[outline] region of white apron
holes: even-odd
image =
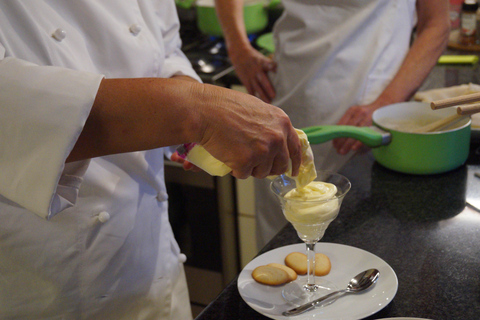
[[[314,125],[336,124],[349,107],[373,102],[396,74],[408,51],[412,30],[416,22],[415,0],[282,0],[285,10],[274,26],[275,58],[278,65],[276,73],[271,73],[271,79],[276,91],[276,95],[273,104],[282,108],[288,115],[296,129]],[[269,181],[259,181],[257,189],[257,235],[260,247],[277,232],[286,222],[279,211],[279,207],[265,186]],[[351,157],[352,153],[345,156],[338,155],[330,142],[312,146],[317,169],[327,169],[337,171]]]
[[[167,149],[160,149],[109,156],[64,165],[67,156],[74,145],[92,105],[102,77],[169,77],[176,74],[198,78],[180,49],[179,24],[173,0],[103,1],[77,0],[73,1],[7,0],[0,3],[0,319],[105,319],[109,320],[166,319],[192,319],[183,266],[185,258],[180,252],[169,223],[163,164]]]

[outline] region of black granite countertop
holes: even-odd
[[[452,171],[443,174],[417,176],[394,172],[379,165],[369,151],[353,157],[340,172],[351,180],[353,187],[343,202],[339,216],[330,225],[321,241],[347,245],[363,249],[381,258],[392,267],[398,278],[398,290],[393,300],[381,310],[366,319],[370,320],[395,317],[413,317],[440,320],[447,319],[480,320],[480,213],[469,204],[480,203],[480,179],[473,174],[480,171],[480,135],[473,131],[469,158],[466,164]],[[221,319],[269,319],[251,308],[241,299],[235,279],[224,290],[197,318],[198,320]],[[478,70],[476,66],[456,66],[442,65],[435,68],[420,90],[445,87],[472,82],[477,84]],[[287,225],[259,254],[282,246],[301,242],[291,225]],[[448,50],[445,54],[458,54]]]
[[[321,241],[347,245],[363,249],[380,257],[393,268],[398,278],[398,290],[392,302],[377,313],[365,319],[377,319],[393,317],[413,317],[433,319],[480,319],[480,213],[466,205],[466,198],[480,198],[480,192],[470,185],[480,185],[480,179],[473,175],[476,170],[480,171],[480,157],[476,151],[480,146],[474,145],[468,163],[451,172],[426,176],[407,175],[386,169],[376,163],[370,152],[354,157],[341,172],[351,180],[352,188],[343,203],[339,216],[330,225]],[[268,319],[252,309],[241,299],[235,279],[226,288],[197,318],[202,320],[211,319]],[[259,254],[281,246],[301,242],[293,228],[288,224]]]

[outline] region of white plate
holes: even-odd
[[[258,312],[272,319],[317,319],[321,318],[332,320],[340,319],[345,320],[352,320],[361,319],[371,315],[382,309],[391,302],[397,292],[398,282],[395,272],[384,260],[364,250],[345,245],[319,242],[316,246],[316,252],[324,253],[330,258],[332,265],[331,272],[323,278],[332,282],[342,289],[346,287],[351,278],[363,271],[370,268],[377,268],[380,272],[379,279],[373,287],[361,294],[346,294],[340,297],[333,303],[294,317],[284,317],[282,312],[295,307],[284,300],[281,293],[283,286],[271,286],[259,284],[252,279],[251,274],[256,267],[270,263],[284,263],[284,259],[290,252],[305,252],[306,248],[305,244],[297,244],[281,247],[267,252],[257,257],[244,267],[238,278],[238,290],[244,301],[252,308]],[[299,276],[306,281],[306,276]]]

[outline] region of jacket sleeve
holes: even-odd
[[[162,1],[161,8],[157,8],[157,13],[160,32],[157,36],[159,42],[163,42],[165,50],[165,61],[161,71],[161,77],[168,78],[177,75],[185,75],[195,79],[200,82],[202,81],[193,69],[191,64],[182,51],[181,48],[182,43],[179,32],[180,28],[180,24],[174,1],[170,1],[167,8],[165,2]]]
[[[0,61],[0,195],[46,219],[74,203],[83,173],[88,162],[75,164],[77,175],[67,176],[63,175],[66,159],[75,144],[92,107],[101,79],[102,75],[49,66],[40,66],[18,59],[7,57]],[[0,53],[3,52],[0,44]]]

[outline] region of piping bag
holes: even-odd
[[[232,169],[222,162],[214,157],[204,148],[200,145],[196,143],[187,143],[182,145],[181,145],[176,149],[180,157],[187,160],[204,171],[213,176],[224,176],[232,171]]]
[[[206,172],[213,176],[224,176],[232,171],[230,167],[214,157],[204,148],[200,145],[195,143],[186,143],[178,147],[177,151],[180,156]],[[316,178],[317,175],[313,159],[313,154],[306,134],[301,130],[295,129],[300,139],[302,152],[302,162],[300,166],[298,176],[292,178],[291,171],[291,160],[289,160],[289,166],[285,175],[295,180],[297,188],[302,188],[307,185]],[[275,178],[277,176],[267,176],[271,179]]]

